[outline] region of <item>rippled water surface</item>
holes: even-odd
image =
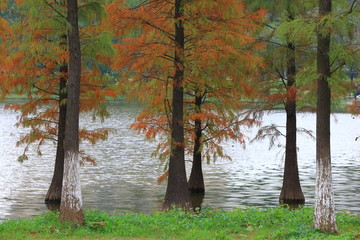
[[[143,136],[129,129],[129,125],[141,110],[140,106],[124,103],[109,105],[111,116],[103,123],[91,121],[91,115],[82,115],[81,126],[88,128],[106,127],[115,129],[107,141],[94,145],[83,143],[80,148],[97,159],[97,166],[86,165],[81,168],[82,188],[84,207],[108,211],[135,211],[150,212],[158,209],[165,194],[166,183],[158,184],[156,178],[162,174],[163,169],[158,160],[150,157],[155,144],[144,141]],[[278,197],[282,184],[283,152],[280,147],[268,151],[268,140],[247,145],[245,149],[235,143],[229,142],[225,144],[226,151],[234,160],[221,160],[204,166],[206,190],[203,206],[210,206],[216,208],[228,208],[249,206],[272,207],[278,205]],[[30,152],[28,161],[21,163],[17,162],[17,157],[22,154],[23,147],[14,147],[20,135],[26,132],[26,129],[15,127],[17,113],[3,110],[1,103],[0,106],[0,219],[12,217],[23,217],[37,215],[47,210],[43,200],[51,181],[55,155],[55,147],[51,144],[45,146],[41,157],[37,156],[34,150]],[[360,141],[355,141],[356,136],[360,136],[360,119],[347,114],[335,114],[332,118],[332,155],[336,205],[338,210],[347,209],[360,214]],[[298,138],[300,178],[307,206],[311,206],[314,201],[315,163],[315,141],[300,134]],[[298,116],[298,126],[315,131],[315,114],[301,112]],[[273,112],[264,116],[263,125],[274,124],[285,125],[285,114],[281,112]],[[246,133],[251,137],[255,134],[255,129]]]

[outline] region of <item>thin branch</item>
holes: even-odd
[[[330,72],[330,76],[331,75],[339,69],[343,67],[344,65],[345,67],[345,62],[341,62],[343,63],[339,64],[339,66],[334,69],[334,70]]]
[[[279,77],[280,77],[285,88],[287,87],[285,80],[287,80],[281,73],[279,69],[277,68],[275,68],[277,72]]]
[[[262,24],[269,28],[273,30],[276,30],[276,28],[266,23]]]
[[[259,38],[260,39],[255,39],[257,40],[267,42],[278,46],[288,48],[288,46],[277,42],[272,41],[267,39]]]
[[[219,134],[223,132],[233,126],[237,124],[241,124],[246,121],[249,120],[249,116],[251,112],[252,111],[249,111],[243,115],[246,115],[242,120],[233,122],[228,125],[219,131],[216,132],[218,133],[214,136],[203,140],[203,142],[206,142],[211,140],[219,136]]]
[[[47,5],[58,14],[58,15],[67,20],[67,17],[65,16],[55,8],[51,5],[53,4],[51,4],[45,0],[44,1],[44,3]]]
[[[58,125],[59,123],[58,122],[45,119],[36,118],[33,118],[25,120],[28,121],[38,121],[50,123]]]
[[[353,0],[353,1],[350,8],[348,12],[348,14],[351,14],[353,11],[355,4],[357,1],[358,0]]]
[[[139,20],[143,21],[141,22],[148,25],[154,28],[162,33],[166,36],[172,41],[175,41],[175,36],[169,33],[163,29],[153,24],[148,21],[141,19]]]
[[[46,89],[39,88],[39,87],[34,84],[36,83],[33,83],[32,86],[33,87],[43,92],[53,95],[59,95],[59,94],[45,90]]]

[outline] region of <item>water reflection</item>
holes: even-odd
[[[94,146],[88,143],[81,143],[81,149],[97,159],[97,166],[86,165],[81,168],[82,187],[84,207],[98,209],[110,212],[117,211],[135,211],[150,212],[160,209],[166,188],[166,183],[158,184],[156,180],[163,173],[163,169],[158,160],[149,156],[156,144],[144,141],[143,136],[136,133],[128,128],[142,108],[133,104],[121,103],[108,106],[112,116],[103,123],[91,121],[91,115],[81,115],[81,125],[89,129],[103,127],[115,129],[107,141]],[[282,184],[283,164],[282,153],[277,149],[268,151],[268,142],[264,141],[248,145],[245,150],[240,146],[232,142],[225,144],[226,151],[233,157],[233,161],[221,160],[204,166],[204,174],[206,194],[203,198],[201,207],[208,206],[215,208],[242,208],[249,206],[269,207],[278,206],[278,199]],[[14,127],[17,114],[3,110],[0,103],[0,151],[2,155],[0,162],[0,219],[11,217],[22,217],[36,215],[47,210],[44,199],[51,180],[53,168],[55,147],[51,144],[45,146],[42,157],[36,156],[36,150],[29,153],[30,160],[21,164],[16,161],[17,157],[22,153],[22,149],[14,147],[19,136],[27,130]],[[359,202],[360,196],[360,141],[355,141],[355,137],[360,136],[359,119],[347,114],[337,114],[332,119],[332,155],[336,206],[338,210],[347,209],[353,212],[360,212]],[[311,206],[314,202],[315,164],[315,142],[304,136],[299,136],[299,168],[302,187],[306,200],[306,206]],[[315,130],[315,114],[299,114],[298,121],[299,127]],[[264,116],[264,125],[273,123],[285,125],[285,115],[281,112],[275,112]],[[254,135],[255,130],[247,134]],[[189,173],[191,165],[187,167]]]

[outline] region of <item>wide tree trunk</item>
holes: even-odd
[[[330,147],[330,119],[331,93],[328,81],[330,74],[330,34],[318,33],[317,64],[317,71],[319,75],[317,82],[317,107],[316,140],[316,177],[315,200],[314,223],[314,227],[319,229],[321,232],[336,233],[337,229],[335,214],[335,208],[333,187],[332,178]],[[320,17],[331,13],[331,0],[319,0],[319,12]]]
[[[301,188],[298,169],[297,156],[297,134],[296,111],[296,89],[294,85],[295,83],[296,68],[295,63],[295,47],[291,42],[288,46],[287,79],[287,93],[286,106],[285,106],[287,118],[286,123],[286,141],[285,162],[282,188],[279,199],[280,204],[286,204],[290,206],[295,208],[305,203],[305,199]]]
[[[195,136],[193,154],[193,162],[190,176],[189,181],[189,189],[191,193],[204,193],[205,191],[204,181],[202,167],[202,156],[201,145],[202,131],[201,120],[196,118],[195,122],[195,126],[194,130],[195,132]],[[202,97],[199,91],[195,91],[195,109],[196,113],[200,113],[201,111]]]
[[[79,109],[80,87],[81,65],[81,55],[78,22],[78,7],[77,0],[67,0],[67,5],[68,21],[70,24],[69,35],[69,73],[68,90],[66,122],[64,145],[65,154],[64,163],[64,175],[60,211],[60,221],[68,221],[82,225],[84,222],[84,218],[82,206],[82,200],[80,184],[80,171],[79,148]]]
[[[174,206],[187,209],[191,209],[192,207],[186,175],[184,153],[184,133],[183,118],[184,78],[184,66],[183,62],[184,52],[184,39],[183,10],[183,0],[175,0],[175,58],[174,60],[175,74],[173,82],[172,105],[171,139],[171,152],[169,164],[169,171],[167,188],[163,205],[164,209],[168,209]]]
[[[46,195],[45,202],[49,204],[60,204],[61,199],[62,183],[63,179],[64,163],[64,143],[65,133],[66,111],[66,105],[65,101],[67,97],[66,89],[67,79],[68,66],[66,64],[60,67],[59,97],[59,116],[58,121],[57,146],[55,164],[53,176],[51,184]]]

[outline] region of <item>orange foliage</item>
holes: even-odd
[[[9,91],[9,90],[5,83],[7,82],[7,81],[6,77],[14,65],[9,56],[7,45],[12,35],[12,31],[9,25],[7,20],[0,17],[0,43],[1,41],[0,48],[0,98],[3,98]]]
[[[56,143],[58,131],[59,113],[59,106],[66,103],[66,100],[59,101],[61,92],[59,84],[61,77],[66,79],[67,73],[59,69],[66,67],[68,60],[68,52],[66,40],[67,28],[66,20],[60,14],[66,12],[66,8],[57,1],[19,1],[18,4],[24,4],[19,8],[23,17],[20,23],[11,27],[15,33],[10,58],[13,66],[2,83],[4,91],[27,95],[27,102],[22,104],[8,104],[6,108],[16,111],[21,111],[17,125],[30,128],[28,133],[20,138],[18,144],[38,143],[38,149],[44,142],[49,140]],[[99,68],[100,61],[96,60],[100,55],[102,59],[110,59],[103,53],[99,51],[92,55],[85,54],[81,79],[81,89],[80,112],[94,112],[94,116],[104,117],[107,113],[104,105],[107,96],[115,97],[116,91],[107,86],[105,77]],[[81,28],[81,41],[85,42],[82,49],[85,53],[91,47],[91,41],[104,31],[103,26],[98,23],[93,25],[86,25]],[[109,132],[108,129],[87,130],[83,128],[80,132],[80,139],[94,144],[99,140],[105,140]],[[42,13],[33,17],[27,7],[34,7]],[[28,150],[27,146],[24,152]]]
[[[265,11],[248,12],[243,1],[236,0],[208,0],[206,1],[188,1],[184,7],[185,51],[183,58],[185,75],[183,87],[187,95],[185,99],[185,111],[186,147],[190,153],[194,136],[194,121],[199,119],[202,123],[203,133],[203,144],[206,148],[207,153],[224,157],[220,144],[222,140],[231,139],[244,143],[242,128],[256,123],[256,115],[242,110],[247,106],[241,99],[252,99],[258,94],[257,85],[257,71],[263,66],[262,59],[255,53],[262,50],[263,45],[256,42],[252,36],[259,28],[264,19]],[[129,6],[125,0],[114,0],[107,7],[110,21],[108,26],[115,34],[118,41],[115,45],[117,57],[113,59],[113,67],[121,71],[120,83],[124,88],[124,92],[128,98],[134,98],[145,104],[146,110],[137,117],[137,121],[131,127],[145,134],[146,138],[159,140],[159,145],[155,152],[161,157],[166,157],[169,152],[169,136],[172,111],[171,106],[171,88],[175,71],[174,65],[175,41],[174,24],[176,20],[173,16],[174,3],[165,0],[153,1],[145,1],[139,6]],[[203,95],[200,109],[197,110],[193,99],[196,94]]]
[[[164,182],[168,177],[169,173],[169,171],[165,171],[164,175],[163,173],[159,178],[158,176],[157,182],[160,183]]]
[[[5,10],[6,9],[8,4],[8,0],[0,0],[0,10]]]
[[[346,106],[346,110],[354,114],[360,114],[360,104],[359,100],[353,99],[355,100],[353,100],[349,103]]]

